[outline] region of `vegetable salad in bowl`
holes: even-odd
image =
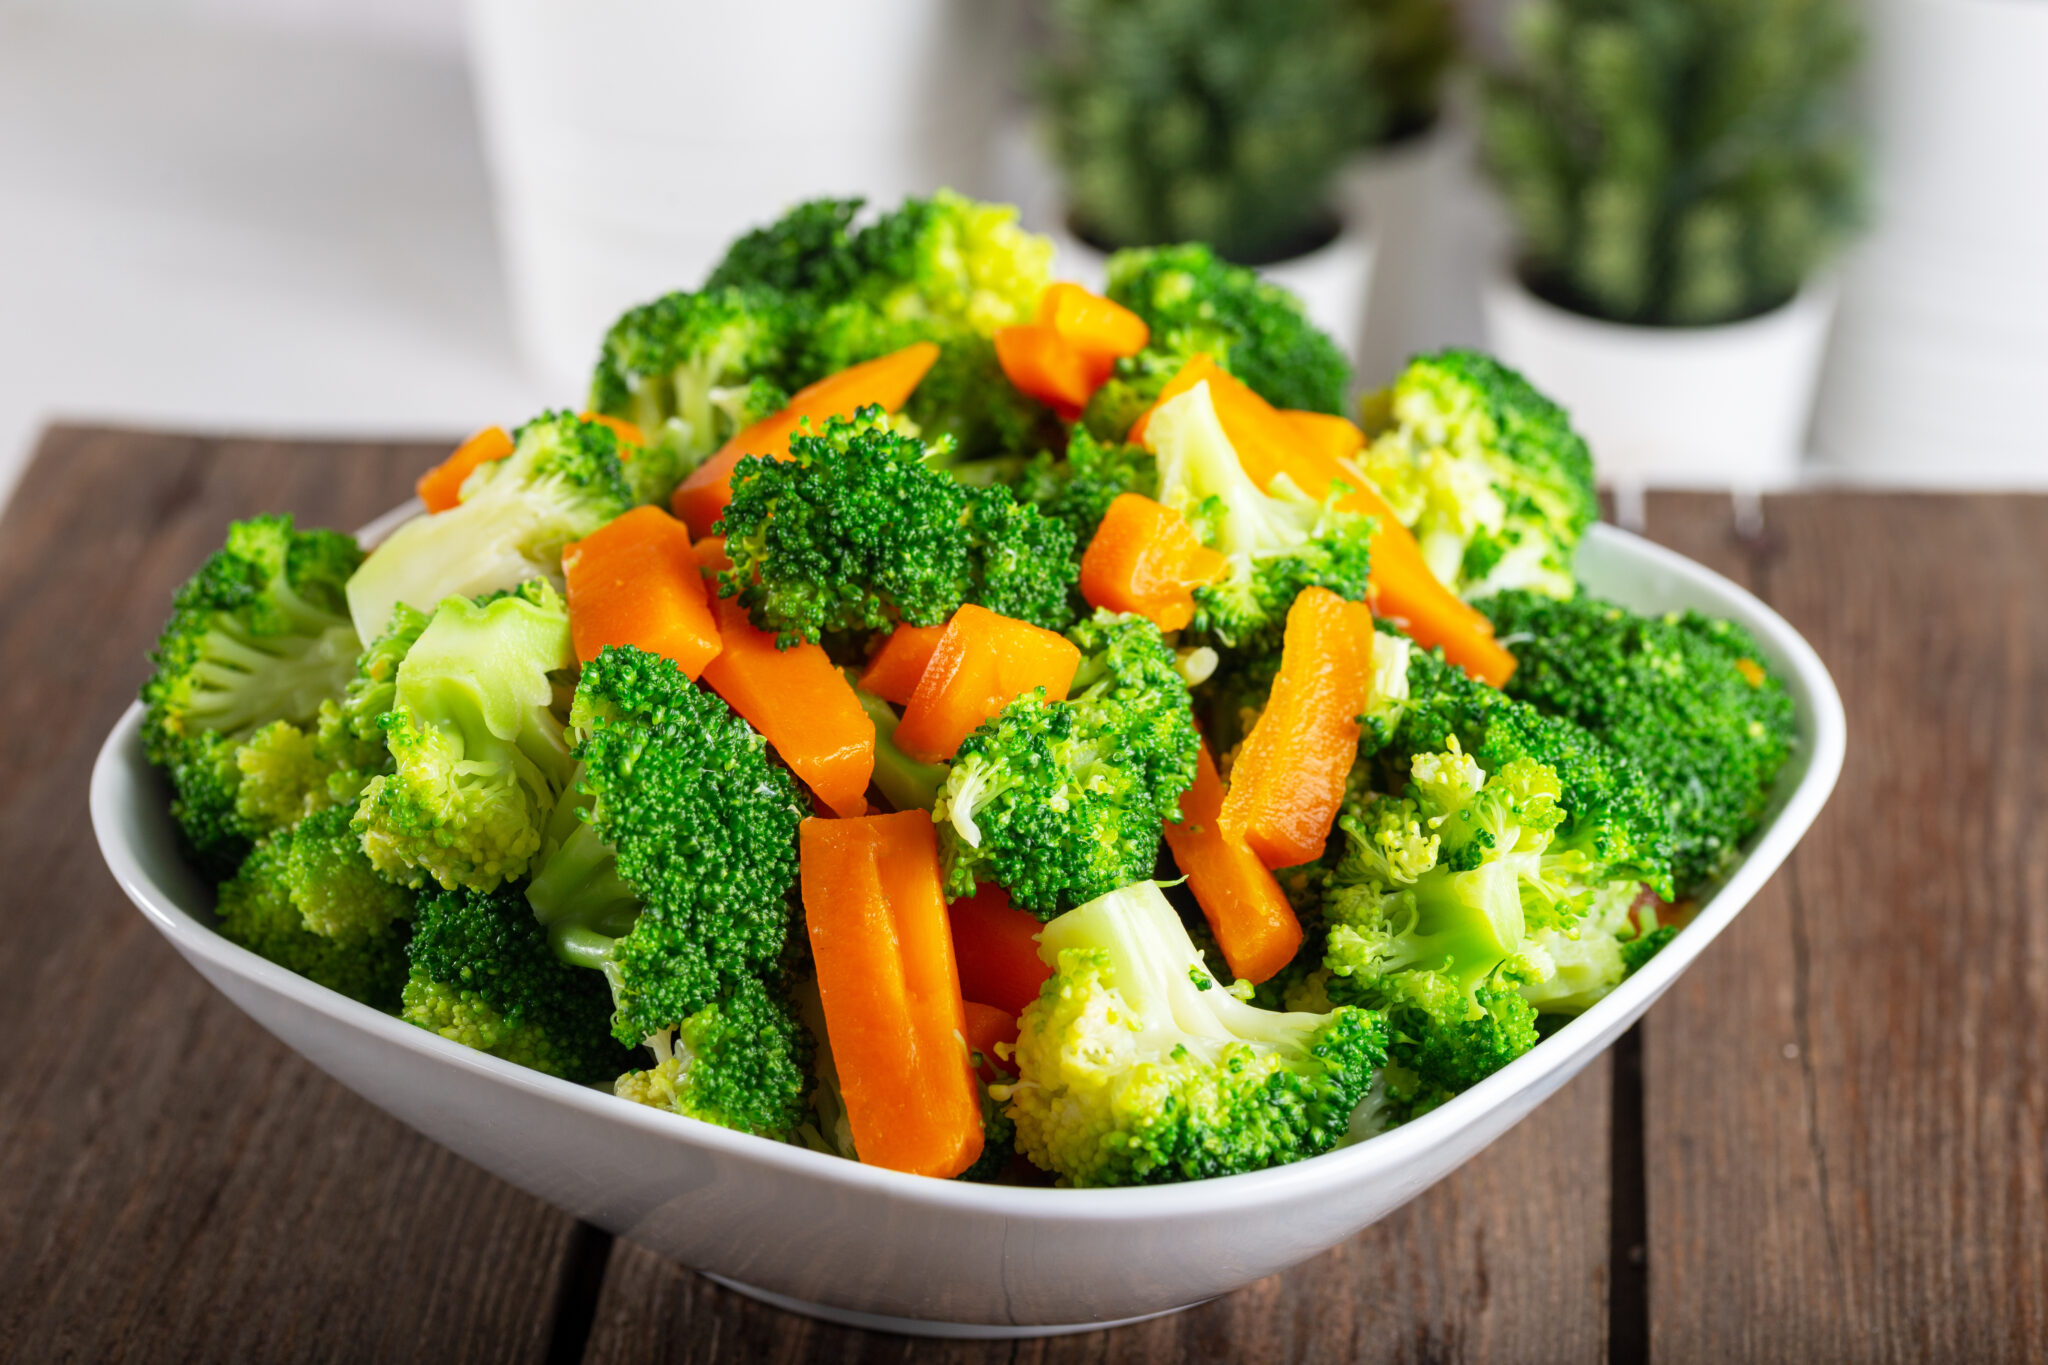
[[[1611,991],[1679,931],[1687,903],[1737,859],[1794,744],[1793,701],[1741,626],[1691,613],[1646,617],[1580,591],[1574,553],[1597,513],[1589,454],[1563,413],[1512,371],[1470,350],[1424,356],[1347,417],[1345,360],[1288,294],[1195,245],[1119,252],[1104,296],[1050,278],[1050,244],[1018,228],[1013,211],[941,193],[875,216],[856,201],[815,200],[737,241],[702,286],[629,310],[604,338],[586,407],[480,432],[419,481],[423,511],[373,547],[275,515],[240,523],[178,594],[144,690],[146,755],[167,777],[186,856],[218,886],[218,932],[277,964],[455,1043],[691,1119],[926,1177],[1084,1187],[1198,1180],[1291,1163],[1405,1124],[1496,1071]]]

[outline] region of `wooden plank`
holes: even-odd
[[[1046,1365],[1200,1359],[1239,1362],[1577,1362],[1603,1356],[1606,1319],[1609,1068],[1604,1058],[1473,1162],[1360,1237],[1298,1268],[1187,1312],[1112,1331],[1017,1342],[933,1342],[916,1349],[919,1358],[956,1365],[1004,1360]],[[882,1361],[912,1353],[906,1339],[794,1317],[723,1289],[637,1246],[621,1241],[615,1249],[585,1358],[590,1365],[631,1362]]]
[[[1767,512],[1777,548],[1754,571],[1760,590],[1821,652],[1843,693],[1851,725],[1847,764],[1832,802],[1789,866],[1656,1011],[1646,1050],[1653,1347],[1659,1360],[2040,1360],[2048,1346],[2048,827],[2043,825],[2048,716],[2048,499],[1942,498],[1833,492],[1772,499]]]
[[[298,1060],[207,987],[132,910],[102,868],[84,813],[88,767],[106,729],[132,696],[173,588],[219,540],[228,519],[273,508],[349,528],[395,502],[440,448],[220,441],[65,428],[50,432],[0,526],[0,960],[0,1037],[9,1041],[0,1094],[0,1355],[26,1360],[531,1359],[543,1356],[574,1223],[406,1130]]]

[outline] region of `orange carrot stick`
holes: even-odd
[[[896,747],[920,762],[950,760],[968,734],[1017,698],[1041,686],[1050,700],[1064,700],[1080,661],[1080,650],[1060,635],[970,604],[961,607],[952,617],[906,709],[895,736]]]
[[[1017,390],[1052,407],[1061,420],[1072,421],[1078,416],[1095,390],[1107,379],[1112,362],[1095,360],[1069,345],[1049,325],[1034,323],[997,328],[993,338],[997,358],[1006,377]]]
[[[1362,715],[1372,686],[1373,625],[1370,609],[1316,586],[1301,591],[1288,612],[1279,671],[1266,704],[1240,751],[1217,821],[1225,838],[1244,841],[1268,869],[1296,866],[1320,857],[1343,798],[1346,778],[1355,760]]]
[[[625,447],[620,453],[621,460],[630,458],[633,449],[645,447],[646,442],[643,432],[635,423],[625,419],[594,411],[585,411],[578,415],[581,421],[600,424],[613,431]]]
[[[1272,873],[1244,843],[1226,838],[1218,823],[1227,794],[1205,742],[1199,747],[1196,781],[1180,796],[1181,823],[1165,822],[1163,832],[1178,867],[1199,904],[1233,975],[1256,984],[1267,980],[1294,958],[1305,936],[1294,911]]]
[[[1058,282],[1047,287],[1040,295],[1036,321],[1050,328],[1063,343],[1091,361],[1108,362],[1140,352],[1149,342],[1149,328],[1142,317],[1119,304],[1072,282]]]
[[[1039,957],[1037,935],[1044,925],[1032,915],[1013,907],[1005,889],[993,883],[982,883],[973,896],[952,902],[948,911],[964,995],[1018,1016],[1039,994],[1042,986],[1053,970]]]
[[[863,1163],[944,1179],[960,1174],[979,1157],[984,1142],[980,1101],[965,1042],[968,1025],[946,915],[934,825],[923,811],[838,820],[806,819],[799,834],[802,897],[827,1034],[856,1148]]]
[[[713,605],[722,648],[703,668],[702,680],[766,738],[787,765],[829,809],[841,817],[858,817],[866,811],[865,793],[875,762],[875,729],[845,675],[835,668],[821,647],[809,643],[778,651],[773,633],[757,630],[736,601],[719,597]],[[697,558],[702,563],[712,554],[700,545]],[[723,559],[723,544],[718,542],[716,558]]]
[[[946,629],[944,624],[927,627],[899,624],[870,661],[857,683],[861,689],[899,706],[909,702]]]
[[[493,425],[480,430],[463,442],[442,462],[420,477],[416,484],[416,492],[430,514],[449,510],[460,504],[460,489],[470,474],[480,465],[505,458],[513,452],[512,438],[502,427]]]
[[[1217,581],[1228,572],[1229,558],[1204,546],[1181,514],[1137,493],[1124,493],[1114,499],[1083,556],[1080,573],[1080,592],[1092,607],[1144,615],[1168,632],[1188,625],[1194,614],[1193,588]]]
[[[997,1051],[999,1045],[1007,1053],[1015,1047],[1019,1034],[1019,1022],[1016,1015],[990,1005],[969,1000],[963,1002],[966,1026],[964,1036],[970,1052],[979,1054],[981,1059],[975,1070],[982,1081],[991,1084],[1016,1076],[1018,1069],[1013,1052],[1007,1056]]]
[[[784,409],[743,429],[686,478],[672,496],[672,509],[696,537],[710,534],[731,496],[730,476],[741,457],[751,454],[783,459],[790,458],[789,442],[805,422],[816,431],[831,417],[849,417],[859,408],[873,404],[893,413],[901,408],[940,354],[936,343],[921,342],[832,374],[800,390]]]
[[[1340,460],[1354,459],[1366,443],[1365,433],[1358,425],[1339,415],[1303,410],[1278,410],[1279,414],[1306,441],[1326,458]]]
[[[673,660],[693,681],[702,675],[705,665],[722,650],[722,641],[686,529],[658,506],[642,506],[629,511],[580,541],[565,545],[562,558],[572,639],[580,662],[589,662],[607,645],[632,645]]]

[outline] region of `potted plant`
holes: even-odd
[[[1350,352],[1356,348],[1372,249],[1362,224],[1342,213],[1334,179],[1356,139],[1352,87],[1364,59],[1358,27],[1344,22],[1350,0],[1053,0],[1043,81],[1050,146],[1066,192],[1059,237],[1062,270],[1098,285],[1107,252],[1118,248],[1205,241],[1226,259],[1253,267],[1301,296],[1312,319]]]
[[[1757,488],[1785,483],[1797,471],[1835,292],[1822,271],[1859,219],[1862,153],[1849,90],[1860,42],[1849,0],[1527,0],[1512,16],[1518,67],[1490,81],[1482,130],[1486,157],[1519,230],[1519,259],[1484,288],[1484,310],[1493,349],[1571,411],[1610,481]]]

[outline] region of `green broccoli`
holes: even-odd
[[[546,934],[521,895],[509,888],[487,893],[465,889],[431,891],[419,901],[407,954],[409,969],[402,992],[402,1018],[445,1038],[540,1071],[580,1083],[616,1079],[632,1065],[633,1054],[614,1040],[609,1031],[610,997],[603,980],[563,964],[550,949]]]
[[[751,231],[736,240],[705,281],[706,292],[741,286],[764,286],[801,298],[838,299],[850,290],[858,272],[850,250],[851,226],[863,205],[863,199],[819,199],[798,203],[774,224]]]
[[[517,430],[512,455],[482,466],[465,482],[462,502],[454,508],[405,523],[371,553],[347,584],[348,607],[361,640],[373,641],[383,634],[400,602],[428,612],[450,596],[470,597],[510,588],[535,577],[561,583],[560,554],[564,544],[587,535],[635,504],[621,464],[619,439],[608,426],[564,412],[542,414]]]
[[[790,894],[797,881],[796,830],[809,809],[787,771],[769,761],[764,740],[712,694],[689,681],[669,660],[629,647],[609,647],[584,666],[570,719],[577,742],[576,800],[563,802],[549,828],[549,852],[527,890],[527,898],[565,961],[603,970],[614,994],[614,1035],[629,1043],[678,1027],[750,979],[765,978],[785,949],[793,916]]]
[[[515,593],[477,602],[454,596],[441,603],[396,670],[391,709],[380,721],[394,767],[367,782],[354,818],[370,860],[385,876],[417,886],[430,879],[444,887],[488,891],[523,874],[540,847],[542,827],[573,772],[550,674],[574,665],[567,614],[559,596],[544,581],[530,580]]]
[[[1616,882],[1600,890],[1584,920],[1570,932],[1553,929],[1538,930],[1531,935],[1530,946],[1548,958],[1551,970],[1546,980],[1522,984],[1520,992],[1542,1016],[1577,1015],[1599,1001],[1667,942],[1675,930],[1667,926],[1641,933],[1634,912],[1642,892],[1639,886]]]
[[[1158,460],[1141,446],[1097,440],[1085,427],[1076,427],[1070,435],[1064,457],[1056,460],[1050,452],[1039,452],[1008,485],[1019,500],[1037,507],[1045,516],[1065,524],[1073,532],[1076,554],[1084,552],[1116,497],[1131,491],[1151,498],[1159,488]]]
[[[1108,259],[1107,296],[1140,315],[1152,330],[1151,348],[1176,359],[1163,364],[1142,361],[1119,367],[1124,376],[1172,368],[1158,381],[1162,384],[1188,355],[1202,351],[1278,408],[1340,413],[1351,377],[1349,366],[1338,346],[1309,321],[1298,299],[1283,288],[1262,280],[1254,270],[1224,262],[1205,245],[1188,244],[1121,250]]]
[[[394,610],[386,630],[363,651],[341,697],[323,702],[315,733],[315,756],[328,766],[326,777],[329,802],[354,808],[372,777],[392,771],[392,761],[385,742],[383,716],[394,709],[398,668],[432,618],[426,613],[401,603]]]
[[[1245,1003],[1218,985],[1156,885],[1145,881],[1113,892],[1052,921],[1041,934],[1041,952],[1057,969],[1039,999],[1025,1009],[1016,1056],[1022,1083],[999,1090],[1016,1125],[1016,1143],[1029,1159],[1073,1186],[1129,1185],[1206,1178],[1256,1170],[1322,1153],[1339,1143],[1386,1052],[1386,1025],[1371,1012],[1342,1007],[1325,1014],[1270,1012]]]
[[[802,325],[799,310],[784,293],[761,287],[733,287],[670,294],[627,311],[609,329],[590,385],[590,408],[635,423],[648,442],[625,463],[624,473],[637,503],[665,502],[677,483],[737,431],[784,406],[792,373],[790,352]]]
[[[1467,597],[1519,586],[1566,598],[1575,591],[1574,561],[1577,545],[1598,513],[1591,457],[1564,412],[1515,372],[1488,356],[1461,349],[1413,359],[1386,396],[1367,402],[1386,406],[1389,423],[1360,458],[1364,471],[1417,540],[1435,575]]]
[[[875,726],[875,760],[872,783],[896,811],[931,809],[951,770],[946,763],[926,764],[910,758],[895,744],[893,736],[900,721],[898,713],[888,702],[856,687],[856,697]]]
[[[620,1097],[729,1128],[779,1140],[794,1137],[808,1115],[810,1035],[786,999],[766,981],[747,977],[737,982],[717,1000],[646,1040],[658,1058],[655,1067],[619,1076],[614,1090]]]
[[[243,861],[254,839],[317,808],[324,776],[307,735],[324,703],[339,696],[353,674],[359,646],[345,609],[343,587],[362,559],[354,539],[331,531],[298,531],[289,516],[267,516],[231,525],[225,543],[175,595],[174,610],[152,655],[153,673],[141,691],[146,710],[142,739],[150,762],[166,770],[174,789],[173,814],[203,869],[223,877]]]
[[[1648,617],[1586,595],[1560,602],[1526,592],[1508,592],[1480,604],[1518,660],[1506,691],[1546,712],[1569,718],[1631,758],[1656,787],[1672,825],[1674,889],[1684,895],[1723,870],[1761,819],[1777,774],[1796,743],[1795,706],[1780,680],[1767,671],[1755,640],[1737,624],[1688,612]]]
[[[968,896],[980,880],[1005,886],[1015,904],[1045,919],[1152,873],[1165,820],[1178,817],[1177,800],[1194,778],[1197,746],[1188,689],[1156,626],[1142,617],[1099,612],[1066,633],[1084,655],[1066,701],[1048,701],[1038,692],[1018,699],[963,740],[935,807],[949,896]]]
[[[965,601],[1054,630],[1071,620],[1068,589],[1075,576],[1070,532],[999,488],[967,488],[925,466],[926,446],[892,429],[881,409],[869,406],[849,420],[832,418],[821,433],[793,437],[788,461],[748,456],[734,470],[732,498],[720,522],[732,566],[720,576],[722,594],[737,598],[759,628],[778,632],[778,643],[816,642],[827,632],[884,630],[901,620],[920,626],[939,625]]]

